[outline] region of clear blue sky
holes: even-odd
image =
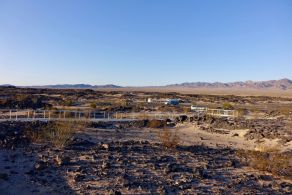
[[[33,85],[73,83],[106,84],[110,83],[129,86],[152,85],[161,85],[173,83],[200,81],[220,81],[225,82],[241,80],[266,80],[292,77],[292,0],[286,0],[159,0],[0,0],[0,84],[8,83],[18,85]]]

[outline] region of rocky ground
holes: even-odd
[[[176,194],[180,192],[188,193],[211,194],[254,194],[258,193],[265,194],[287,194],[292,193],[292,184],[267,174],[256,172],[240,165],[236,159],[235,151],[229,149],[221,148],[214,149],[203,146],[181,146],[175,149],[167,149],[159,144],[155,144],[145,141],[132,141],[104,143],[96,143],[80,139],[76,139],[64,150],[56,150],[46,146],[33,146],[28,150],[2,151],[0,168],[2,177],[0,184],[1,192],[15,194],[20,193],[19,189],[24,194],[57,194],[93,194],[97,193],[102,194],[108,193],[117,194],[135,194],[140,193],[151,194]],[[17,187],[15,187],[15,182],[19,182]]]
[[[161,143],[156,133],[163,130],[147,128],[147,121],[128,124],[109,124],[105,123],[93,124],[85,131],[79,131],[65,148],[58,149],[49,143],[31,143],[23,129],[36,130],[42,127],[45,123],[1,123],[0,128],[0,194],[126,194],[177,194],[181,193],[216,194],[292,194],[292,181],[253,169],[240,161],[236,149],[227,145],[210,145],[210,137],[206,135],[222,136],[218,139],[228,136],[222,133],[205,131],[204,136],[198,138],[199,142],[190,139],[188,144],[181,144],[175,148],[167,148]],[[217,124],[216,128],[224,124],[233,122],[223,119],[213,119],[216,121],[203,124]],[[189,137],[196,136],[193,128],[189,131],[182,131],[180,136]],[[202,121],[196,119],[196,123]],[[180,128],[185,129],[185,125]],[[214,137],[214,141],[219,137]]]
[[[219,133],[223,133],[226,132],[221,130],[227,130],[248,129],[248,131],[245,135],[245,139],[250,140],[255,140],[260,143],[262,139],[279,139],[279,144],[285,144],[292,141],[292,127],[287,125],[287,121],[283,119],[253,119],[237,118],[233,119],[223,118],[217,118],[204,115],[200,116],[196,116],[191,120],[198,125],[200,129],[210,132]]]

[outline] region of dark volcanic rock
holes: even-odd
[[[168,165],[166,171],[167,173],[176,172],[187,172],[192,173],[192,169],[183,165],[175,163],[172,163]]]
[[[75,150],[89,150],[87,149],[91,148],[96,145],[96,144],[87,140],[85,140],[78,138],[76,138],[72,140],[68,146],[66,146],[66,149]]]
[[[34,167],[36,171],[41,171],[47,168],[48,166],[48,164],[46,162],[40,161],[36,163],[35,163]]]
[[[181,115],[176,118],[176,122],[178,122],[182,123],[186,121],[187,121],[188,117],[187,115]]]
[[[13,121],[9,122],[1,122],[0,125],[0,148],[9,148],[22,147],[26,147],[31,141],[29,137],[28,138],[28,133],[32,131],[37,131],[41,128],[47,124],[48,123],[42,122],[26,122]]]
[[[225,118],[218,118],[210,116],[204,115],[199,115],[193,117],[197,125],[201,127],[202,130],[205,130],[210,132],[224,134],[230,132],[226,131],[218,130],[219,129],[225,129],[229,130],[240,129],[250,129],[245,136],[246,139],[251,140],[255,139],[260,140],[264,138],[273,139],[280,138],[284,144],[290,140],[286,138],[292,135],[289,130],[286,126],[284,121],[281,119],[249,119],[237,118],[233,119]],[[236,133],[234,136],[238,136]]]
[[[4,173],[0,173],[0,181],[3,180],[8,180],[8,174]]]

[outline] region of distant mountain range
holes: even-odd
[[[292,90],[292,80],[286,79],[282,79],[280,80],[258,81],[235,82],[226,83],[218,82],[211,83],[207,82],[187,82],[179,84],[174,84],[163,86],[157,86],[154,88],[160,88],[158,87],[165,88],[207,88],[214,89],[218,88],[229,89],[255,89],[262,90],[260,89],[282,90]],[[58,89],[56,88],[65,89],[96,89],[111,88],[113,89],[124,88],[124,87],[116,85],[111,84],[105,85],[99,85],[79,84],[61,84],[57,85],[53,85],[31,86],[21,86],[21,87],[44,88],[49,88]],[[7,84],[3,85],[0,85],[1,86],[9,87],[13,87],[13,85]]]
[[[29,88],[43,88],[60,89],[94,89],[111,88],[123,88],[120,86],[110,84],[106,85],[98,85],[80,84],[64,84],[52,85],[48,85],[30,86],[16,86],[8,84],[2,84],[4,85],[0,85],[0,87],[12,87]]]
[[[113,85],[114,84],[102,85],[97,85],[81,84],[59,84],[57,85],[51,85],[35,86],[31,86],[29,87],[38,88],[48,88],[59,89],[57,88],[64,89],[90,89],[107,88],[121,88],[121,86]]]
[[[217,82],[213,83],[203,82],[193,82],[189,83],[189,82],[178,84],[167,85],[167,87],[179,87],[198,88],[223,88],[230,89],[234,88],[249,89],[268,89],[287,90],[291,90],[292,88],[292,80],[286,79],[282,79],[280,80],[258,81],[235,82],[225,83]]]

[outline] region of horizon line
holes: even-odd
[[[7,83],[0,84],[0,86],[5,86],[5,85],[9,86],[22,87],[41,87],[48,86],[67,85],[89,85],[93,87],[96,86],[103,86],[112,85],[120,87],[125,87],[123,88],[130,87],[163,87],[171,85],[176,85],[190,83],[222,83],[224,84],[242,82],[264,82],[273,81],[288,80],[292,81],[292,79],[288,78],[282,78],[278,79],[260,80],[252,80],[238,81],[240,80],[227,82],[217,81],[210,82],[206,81],[189,81],[177,83],[173,83],[160,85],[140,85],[136,86],[132,85],[122,85],[110,83],[106,84],[98,84],[80,83],[66,83],[48,84],[44,84],[26,85],[19,85],[15,84]]]

